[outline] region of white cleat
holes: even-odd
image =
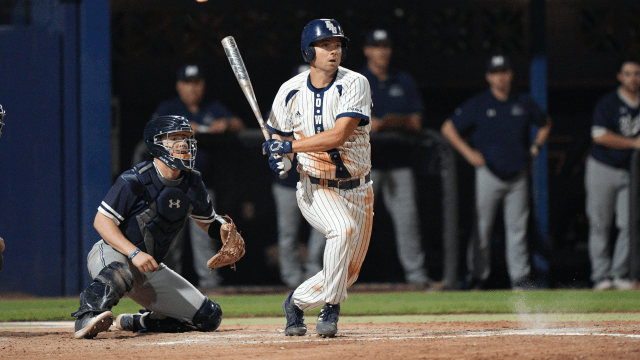
[[[99,333],[109,329],[113,322],[113,313],[110,311],[106,311],[95,316],[90,313],[85,314],[82,318],[76,320],[74,338],[79,339],[92,339]]]

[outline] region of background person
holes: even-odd
[[[594,110],[592,132],[593,145],[587,161],[585,173],[586,211],[589,221],[589,255],[591,263],[591,277],[595,290],[619,289],[624,290],[633,289],[633,284],[629,277],[630,246],[629,229],[629,202],[630,162],[633,149],[640,149],[640,99],[639,95],[640,81],[640,62],[635,59],[623,61],[617,76],[620,86],[600,99]],[[615,214],[618,233],[612,256],[609,244],[610,228]]]
[[[503,55],[494,55],[489,59],[485,76],[489,86],[488,90],[475,96],[456,109],[452,117],[444,122],[441,128],[442,133],[449,141],[475,169],[475,184],[477,228],[478,236],[472,242],[468,252],[468,264],[471,287],[483,288],[490,274],[492,234],[495,217],[499,206],[503,207],[505,230],[506,261],[512,289],[527,289],[535,286],[531,274],[528,244],[529,192],[529,166],[532,158],[538,155],[539,148],[545,143],[551,128],[551,121],[528,94],[512,92],[511,87],[514,75],[509,58]],[[534,142],[530,145],[530,128],[533,123],[539,126]],[[473,147],[464,140],[460,133],[470,132]]]
[[[425,266],[425,256],[421,243],[421,233],[419,225],[415,178],[409,154],[413,151],[409,145],[396,145],[384,147],[372,147],[372,178],[375,195],[382,193],[384,202],[393,222],[398,256],[404,270],[405,280],[408,284],[426,285],[430,283]],[[367,78],[371,87],[373,106],[371,120],[371,132],[397,131],[410,132],[418,132],[421,128],[423,105],[415,81],[409,74],[390,67],[393,45],[389,32],[383,29],[376,29],[368,34],[365,41],[364,52],[368,64],[359,72]]]

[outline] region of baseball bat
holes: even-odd
[[[240,54],[238,47],[233,36],[226,36],[221,42],[232,69],[241,88],[253,111],[262,132],[266,140],[271,139],[271,135],[267,129],[263,120],[248,73]],[[286,178],[288,174],[286,170],[281,170],[278,176],[282,179]],[[287,155],[282,155],[283,162],[288,162],[290,168],[290,160]]]

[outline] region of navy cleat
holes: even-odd
[[[127,331],[137,332],[145,329],[141,326],[140,319],[142,315],[138,314],[121,314],[117,316],[115,321],[117,329]]]
[[[304,322],[304,313],[298,306],[294,304],[292,297],[294,291],[292,291],[284,302],[282,306],[285,317],[286,315],[287,322],[285,330],[285,336],[302,336],[306,334],[307,328]]]
[[[337,325],[339,318],[340,308],[340,304],[333,305],[326,303],[320,311],[316,327],[316,331],[319,336],[326,337],[331,337],[335,336],[338,330]]]
[[[113,322],[113,313],[110,311],[106,311],[94,316],[90,311],[75,321],[75,329],[74,338],[79,339],[93,339],[98,333],[109,330],[109,329]]]

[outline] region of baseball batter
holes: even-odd
[[[215,331],[223,320],[220,305],[206,297],[186,280],[162,263],[175,237],[191,216],[206,233],[213,237],[214,221],[226,222],[216,215],[206,191],[199,172],[194,169],[196,146],[193,132],[186,118],[175,116],[161,116],[147,123],[144,131],[146,144],[154,159],[137,165],[120,176],[99,206],[94,225],[102,239],[94,245],[87,258],[89,271],[94,281],[80,294],[80,309],[72,315],[78,318],[75,323],[75,338],[93,338],[100,332],[108,330],[114,320],[111,310],[125,294],[148,310],[140,314],[121,314],[116,320],[117,327],[122,330],[139,331],[173,332],[188,330]]]
[[[300,285],[283,303],[283,310],[287,319],[285,334],[300,336],[305,334],[304,312],[322,306],[316,329],[319,336],[331,337],[336,334],[341,302],[347,300],[347,288],[356,281],[368,248],[373,221],[373,192],[370,177],[371,166],[369,132],[372,101],[369,83],[363,75],[339,66],[344,59],[347,40],[338,22],[330,19],[316,19],[307,24],[302,32],[301,47],[304,60],[310,63],[310,69],[292,78],[281,86],[275,98],[267,125],[275,138],[263,143],[263,153],[268,155],[271,168],[275,171],[287,170],[281,156],[297,153],[300,176],[296,193],[298,205],[307,222],[326,236],[323,269]]]
[[[630,255],[629,221],[629,206],[630,164],[633,149],[640,149],[640,63],[636,58],[623,62],[617,75],[620,86],[603,97],[595,108],[593,116],[592,136],[594,144],[587,160],[585,173],[586,211],[589,221],[589,253],[591,264],[591,277],[595,290],[606,290],[614,288],[621,290],[633,289],[633,282],[629,279]],[[612,257],[609,244],[610,229],[614,213],[618,232]]]

